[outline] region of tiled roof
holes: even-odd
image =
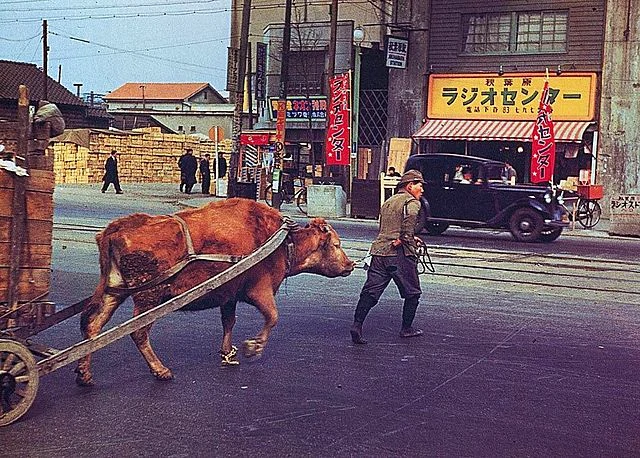
[[[210,86],[208,83],[126,83],[103,97],[108,101],[125,100],[142,100],[142,86],[144,86],[144,98],[149,101],[158,100],[170,100],[183,101],[203,90]]]
[[[22,83],[28,87],[30,100],[42,100],[43,96],[43,72],[37,68],[35,64],[0,60],[0,99],[18,100],[18,88]],[[81,106],[85,103],[73,94],[63,86],[48,76],[48,100],[59,105],[72,105]]]

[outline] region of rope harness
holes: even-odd
[[[422,243],[416,247],[417,264],[418,275],[424,274],[428,272],[431,273],[435,273],[435,268],[432,261],[426,244]],[[365,271],[369,269],[369,264],[368,260],[371,256],[371,252],[367,252],[365,256],[361,258],[356,260],[355,263],[359,262],[364,261],[363,268]]]
[[[435,273],[435,268],[429,254],[428,249],[426,244],[422,243],[417,246],[416,251],[417,258],[418,262],[418,274],[421,275],[427,273],[425,272]]]
[[[107,293],[121,295],[130,295],[153,287],[159,285],[173,277],[183,270],[186,266],[196,261],[219,262],[234,264],[247,257],[247,255],[203,254],[199,254],[195,252],[191,235],[187,223],[180,217],[176,215],[167,215],[179,223],[185,242],[187,253],[186,257],[182,258],[178,263],[158,275],[158,276],[139,285],[130,287],[122,286],[108,286],[104,289]],[[286,262],[286,274],[290,272],[291,267],[295,261],[295,247],[291,238],[288,234],[285,240],[287,253]],[[297,229],[299,225],[289,217],[283,215],[282,220],[283,224],[265,243],[281,231],[285,231],[290,232]]]

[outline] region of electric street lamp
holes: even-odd
[[[365,33],[363,28],[359,26],[353,29],[353,41],[356,46],[354,65],[353,97],[352,116],[352,127],[351,156],[354,160],[351,162],[353,163],[351,177],[358,177],[358,155],[359,115],[360,93],[361,57],[361,45],[365,37]]]

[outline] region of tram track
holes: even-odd
[[[640,305],[640,270],[637,263],[628,261],[596,258],[589,258],[568,254],[542,254],[531,252],[517,252],[500,250],[457,247],[436,247],[430,246],[429,252],[436,271],[426,277],[428,282],[456,285],[462,281],[471,286],[517,292],[527,291],[542,294],[550,294],[596,300],[603,298]],[[54,223],[54,240],[63,240],[75,239],[71,234],[76,233],[82,234],[82,241],[93,243],[93,236],[90,240],[85,237],[103,230],[105,226],[62,223]],[[357,261],[357,266],[362,268],[363,260],[371,242],[348,238],[342,240],[344,249],[351,258]]]
[[[436,272],[427,274],[427,283],[434,283],[456,286],[463,280],[465,285],[505,292],[525,292],[556,295],[597,301],[604,298],[620,302],[640,305],[640,271],[637,264],[628,261],[592,258],[584,258],[573,255],[551,254],[540,254],[529,252],[510,252],[488,249],[484,250],[456,247],[429,247],[429,253]],[[349,240],[343,240],[347,252],[354,259],[360,259],[366,255],[368,246],[350,247]]]

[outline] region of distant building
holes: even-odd
[[[124,130],[130,130],[135,128],[158,127],[165,133],[178,133],[207,135],[212,126],[222,127],[227,137],[230,137],[233,114],[233,105],[208,83],[165,83],[129,82],[101,97],[107,103],[107,110],[114,118],[113,127]]]
[[[29,91],[30,104],[35,107],[44,96],[43,73],[35,64],[0,60],[0,119],[12,120],[17,118],[18,96],[18,89],[20,85],[26,85]],[[102,107],[90,107],[80,98],[76,96],[56,81],[48,77],[47,84],[48,101],[55,103],[62,112],[67,128],[109,128],[111,117]]]

